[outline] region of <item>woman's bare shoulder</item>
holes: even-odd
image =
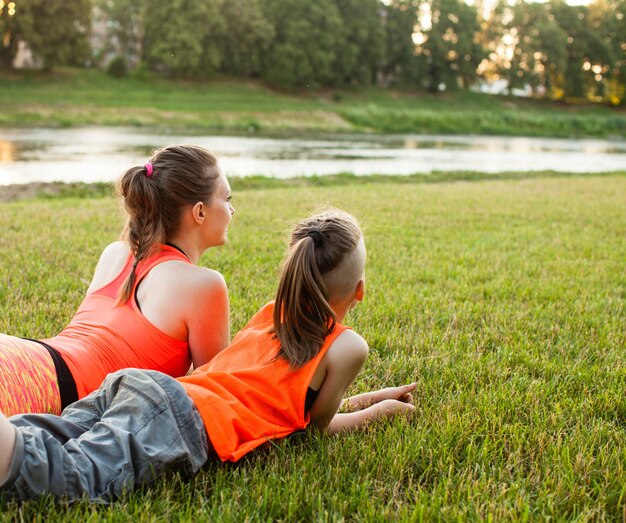
[[[91,292],[106,285],[116,277],[123,268],[130,252],[129,245],[123,241],[117,241],[108,245],[101,254],[95,270],[91,283],[87,292]]]
[[[126,259],[130,252],[130,248],[127,242],[123,241],[117,241],[113,242],[106,246],[101,255],[100,259],[106,258],[107,260],[114,259],[120,257]]]
[[[173,261],[160,264],[151,271],[159,275],[159,279],[164,278],[166,283],[170,286],[182,287],[184,290],[192,292],[195,290],[202,291],[216,286],[221,287],[226,285],[225,279],[218,271],[205,267],[193,265],[180,261]]]

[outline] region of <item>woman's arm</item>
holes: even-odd
[[[4,414],[0,412],[0,486],[6,481],[10,470],[10,467],[15,449],[16,433],[14,426],[10,424],[10,423]]]
[[[412,404],[412,391],[416,388],[416,383],[409,384],[397,387],[389,387],[352,396],[343,401],[341,405],[351,411],[361,410],[380,402],[391,399]]]
[[[205,364],[228,345],[230,336],[229,300],[226,282],[221,274],[213,270],[177,261],[170,261],[158,265],[151,270],[140,285],[137,296],[143,315],[157,328],[171,336],[188,342],[194,368]]]
[[[187,314],[186,322],[188,330],[188,340],[194,368],[198,368],[209,361],[230,343],[230,315],[228,290],[223,276],[215,271],[211,271],[206,274],[202,285],[197,286],[190,298],[190,307]]]

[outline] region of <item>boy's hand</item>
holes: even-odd
[[[378,403],[387,400],[396,400],[403,403],[413,405],[412,391],[416,388],[416,383],[413,383],[396,387],[389,387],[372,392],[372,403]]]
[[[348,398],[346,407],[354,411],[363,409],[388,400],[392,400],[413,406],[413,400],[412,391],[416,388],[416,383],[409,384],[397,387],[389,387],[370,392],[364,393]]]
[[[343,405],[350,411],[335,414],[327,430],[331,433],[336,433],[354,430],[365,426],[377,419],[393,417],[400,415],[410,416],[414,411],[412,391],[416,388],[416,382],[398,387],[389,387],[375,391],[358,394],[347,399]]]
[[[415,409],[414,405],[412,403],[391,399],[386,399],[374,405],[377,410],[377,417],[381,418],[384,417],[391,417],[399,415],[403,415],[410,416]]]

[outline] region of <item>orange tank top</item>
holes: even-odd
[[[275,358],[279,349],[279,342],[271,333],[274,304],[270,302],[259,311],[235,337],[230,345],[211,360],[188,376],[179,379],[201,414],[210,440],[218,456],[224,461],[236,461],[250,451],[269,440],[286,436],[307,426],[310,420],[309,414],[305,410],[305,401],[307,390],[320,361],[332,343],[347,327],[337,324],[332,333],[328,335],[319,353],[302,367],[295,369],[283,358]]]
[[[116,305],[117,294],[132,269],[133,255],[129,256],[123,269],[113,281],[87,295],[69,324],[59,335],[43,341],[56,349],[67,364],[75,381],[79,399],[98,388],[108,373],[131,367],[157,370],[175,377],[184,375],[192,364],[188,342],[170,336],[162,332],[143,316],[136,301],[135,292],[137,286],[153,267],[166,261],[177,260],[191,263],[185,255],[174,247],[163,245],[159,253],[139,263],[136,269],[137,278],[130,299],[121,306]]]

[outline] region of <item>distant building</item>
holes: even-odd
[[[123,57],[128,67],[132,69],[138,66],[141,60],[141,55],[142,41],[139,28],[136,19],[132,19],[131,30],[125,39],[125,42],[121,42],[118,36],[120,29],[107,15],[105,11],[94,5],[92,13],[92,24],[90,38],[89,38],[94,60],[94,65],[105,68],[109,65],[112,60],[119,56]]]
[[[108,27],[110,23],[100,8],[94,6],[92,13],[92,20],[91,31],[89,37],[89,41],[95,65],[106,67],[115,56],[114,46],[111,46]]]
[[[32,53],[32,51],[26,42],[20,41],[18,44],[17,52],[12,64],[15,69],[38,69],[43,67],[43,61]]]
[[[92,21],[89,42],[92,52],[92,58],[90,62],[84,65],[106,68],[116,56],[123,56],[128,67],[132,69],[136,67],[140,61],[141,40],[137,34],[130,38],[126,47],[131,49],[124,49],[116,35],[116,27],[103,10],[95,5],[92,10]],[[17,69],[38,69],[43,67],[43,61],[34,54],[26,42],[20,41],[18,45],[18,50],[12,65]]]
[[[545,89],[542,85],[538,86],[534,89],[527,83],[523,88],[514,88],[509,92],[508,87],[509,81],[503,78],[491,81],[480,81],[470,87],[470,90],[481,93],[499,95],[506,95],[510,94],[519,97],[526,97],[541,96],[545,95]]]

